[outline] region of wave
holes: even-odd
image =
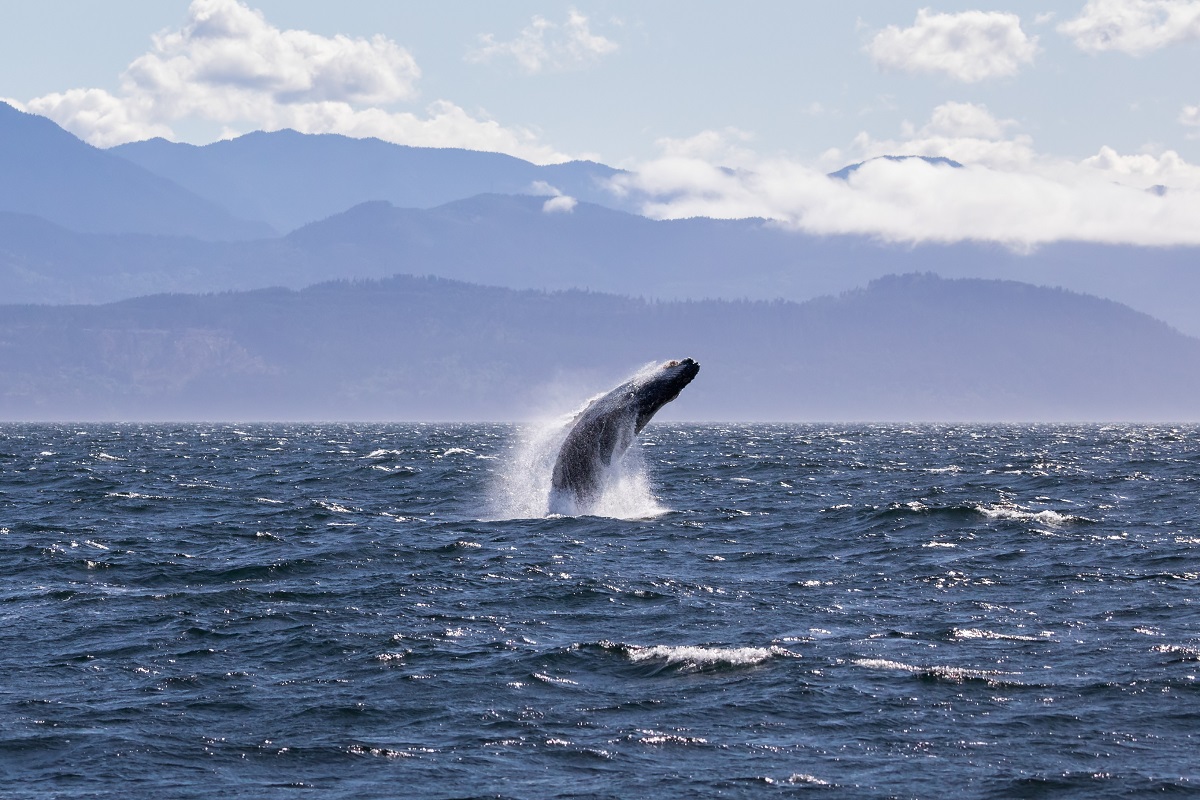
[[[981,505],[977,507],[978,512],[991,519],[1025,521],[1030,521],[1055,526],[1078,522],[1091,522],[1091,520],[1081,516],[1066,514],[1051,510],[1031,511],[1012,504],[996,504],[992,505]]]
[[[393,456],[399,456],[404,455],[404,451],[393,449],[376,449],[360,458],[366,459],[385,458]]]
[[[599,643],[603,649],[619,653],[634,663],[651,663],[663,668],[675,668],[685,671],[703,671],[716,669],[755,666],[778,657],[800,657],[796,654],[780,646],[760,647],[712,647],[685,645],[679,646],[661,645],[643,646],[606,642]]]
[[[1046,631],[1033,635],[1004,634],[981,629],[961,628],[953,628],[950,634],[950,638],[961,640],[981,639],[1020,642],[1045,642],[1050,641],[1051,632]]]
[[[914,665],[887,659],[865,658],[850,661],[854,665],[870,669],[907,672],[924,679],[942,680],[960,683],[971,681],[980,681],[992,686],[1017,686],[1024,685],[1012,679],[1021,674],[997,671],[938,665],[926,666]]]
[[[1064,513],[1050,509],[1032,510],[1010,503],[985,504],[981,503],[968,503],[956,505],[931,505],[919,500],[904,502],[893,502],[877,511],[876,515],[881,518],[890,519],[915,514],[926,516],[967,517],[981,515],[991,520],[1030,522],[1051,526],[1058,526],[1076,523],[1090,523],[1095,521],[1086,517]],[[843,505],[824,510],[844,509]]]

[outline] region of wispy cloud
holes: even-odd
[[[1190,40],[1200,39],[1200,3],[1195,0],[1089,0],[1078,16],[1059,25],[1057,31],[1071,38],[1079,49],[1091,53],[1114,51],[1140,56],[1167,46]]]
[[[870,56],[881,68],[908,72],[942,74],[960,82],[971,83],[993,78],[1015,75],[1024,65],[1032,63],[1037,52],[1037,37],[1028,37],[1022,30],[1019,17],[1010,13],[970,11],[955,14],[937,13],[922,8],[911,27],[888,26],[874,36],[866,48]]]
[[[562,71],[584,68],[617,51],[620,45],[606,37],[592,32],[588,18],[572,8],[565,23],[554,23],[540,16],[534,16],[530,24],[511,40],[499,42],[492,33],[480,34],[478,47],[467,54],[467,61],[481,63],[501,59],[513,59],[524,72],[531,74],[547,71]]]
[[[26,110],[45,115],[95,145],[106,146],[157,136],[173,138],[175,124],[192,118],[224,125],[228,131],[291,128],[304,132],[371,136],[409,145],[450,146],[504,152],[542,162],[563,160],[565,156],[538,142],[534,133],[473,116],[450,101],[439,100],[426,104],[424,114],[395,110],[395,105],[416,100],[421,71],[410,53],[387,37],[353,38],[339,35],[328,37],[306,31],[278,29],[260,13],[235,0],[193,0],[182,27],[153,36],[151,49],[128,65],[116,93],[94,88],[79,88],[31,99],[21,104]]]
[[[1185,135],[1189,139],[1193,139],[1200,138],[1200,105],[1190,105],[1184,107],[1181,111],[1178,119],[1179,123],[1187,128],[1192,129]]]

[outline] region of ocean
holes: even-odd
[[[653,424],[644,431],[596,516],[558,517],[545,512],[553,429],[490,424],[4,424],[0,430],[0,796],[6,798],[393,798],[1125,797],[1145,794],[1200,795],[1200,429],[1194,426],[740,425]]]

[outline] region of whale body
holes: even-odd
[[[648,367],[612,390],[589,403],[574,419],[558,453],[552,476],[550,509],[553,513],[570,514],[586,513],[602,495],[610,469],[621,457],[657,411],[677,396],[699,371],[699,365],[691,357]]]

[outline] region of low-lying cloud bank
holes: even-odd
[[[1015,132],[1015,122],[993,118],[983,106],[947,102],[933,111],[930,121],[921,127],[909,126],[901,140],[878,140],[861,133],[848,151],[829,151],[818,166],[784,158],[759,159],[741,146],[742,132],[706,132],[685,141],[662,141],[663,156],[615,178],[611,187],[620,195],[640,199],[642,214],[659,219],[698,217],[767,219],[815,234],[862,234],[894,242],[995,241],[1021,250],[1063,240],[1154,246],[1200,245],[1200,169],[1174,153],[1123,155],[1108,147],[1078,163],[1037,154],[1029,136]],[[830,177],[828,170],[860,159],[864,163],[843,179]],[[883,155],[936,157],[958,161],[961,167],[915,158],[882,160]]]

